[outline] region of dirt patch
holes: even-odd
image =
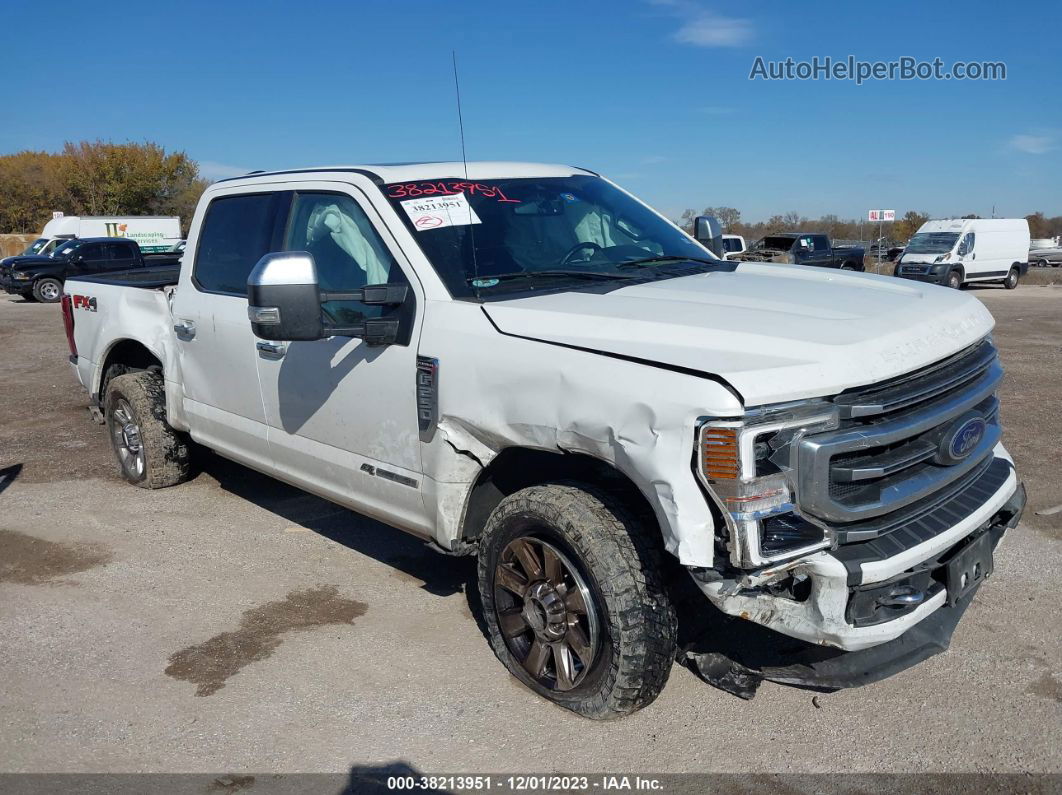
[[[243,790],[253,788],[255,781],[255,777],[248,775],[230,775],[214,779],[207,788],[207,791],[213,793],[223,793],[226,795],[232,795]]]
[[[316,588],[292,592],[282,601],[271,602],[245,612],[238,630],[217,635],[201,644],[190,647],[171,655],[165,674],[197,685],[196,696],[209,696],[221,689],[227,680],[249,664],[266,659],[280,646],[284,632],[310,629],[332,624],[351,624],[368,609],[365,603],[340,597],[335,586],[321,586]]]
[[[1050,673],[1044,673],[1039,679],[1034,682],[1027,688],[1027,692],[1058,702],[1062,702],[1062,684]]]
[[[26,585],[57,584],[64,577],[98,567],[110,561],[111,553],[102,546],[90,544],[66,544],[53,542],[9,530],[0,530],[0,581]]]

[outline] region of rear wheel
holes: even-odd
[[[1011,290],[1015,289],[1018,286],[1020,275],[1018,268],[1012,268],[1003,282],[1006,289]]]
[[[54,303],[60,300],[62,293],[62,284],[59,280],[47,277],[38,280],[33,286],[33,295],[36,300],[46,303]]]
[[[946,286],[953,289],[959,289],[962,284],[962,277],[959,271],[953,270],[948,275],[946,283]]]
[[[187,479],[190,471],[190,453],[189,446],[184,436],[171,428],[166,421],[164,383],[159,371],[139,371],[113,377],[108,383],[104,402],[106,423],[122,476],[130,483],[145,488],[161,488],[177,484]]]
[[[605,719],[626,715],[653,702],[666,683],[676,651],[676,617],[659,575],[661,562],[652,529],[633,517],[611,495],[568,483],[529,487],[504,499],[490,516],[480,541],[479,586],[488,631],[495,654],[518,680],[551,701],[588,718]]]

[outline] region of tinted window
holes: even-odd
[[[820,235],[811,236],[814,251],[824,251],[828,249],[828,245],[826,236]]]
[[[320,286],[323,291],[342,292],[356,290],[369,284],[408,283],[368,218],[358,204],[350,196],[324,193],[301,193],[296,196],[292,207],[284,248],[288,250],[309,252],[314,258]],[[383,308],[350,301],[330,301],[322,305],[326,314],[335,324],[353,324],[366,317],[378,317]]]
[[[109,250],[107,256],[110,260],[131,260],[133,257],[129,244],[115,243],[107,246]]]
[[[87,244],[80,247],[77,253],[81,255],[85,261],[97,261],[103,259],[103,246],[99,244]]]
[[[270,250],[275,210],[275,194],[264,193],[250,195],[218,198],[211,202],[202,225],[196,256],[194,274],[196,283],[204,290],[245,295],[247,277],[260,258]]]

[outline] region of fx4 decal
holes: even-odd
[[[88,311],[95,312],[97,311],[97,298],[88,296],[78,295],[75,294],[71,297],[73,309],[84,309]]]

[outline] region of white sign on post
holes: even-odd
[[[53,211],[52,216],[53,219],[56,219],[64,217],[64,213],[61,211]]]
[[[890,222],[895,220],[895,210],[886,209],[881,211],[883,221]]]
[[[873,222],[878,222],[880,219],[879,212],[881,211],[877,210],[868,210],[868,221]]]

